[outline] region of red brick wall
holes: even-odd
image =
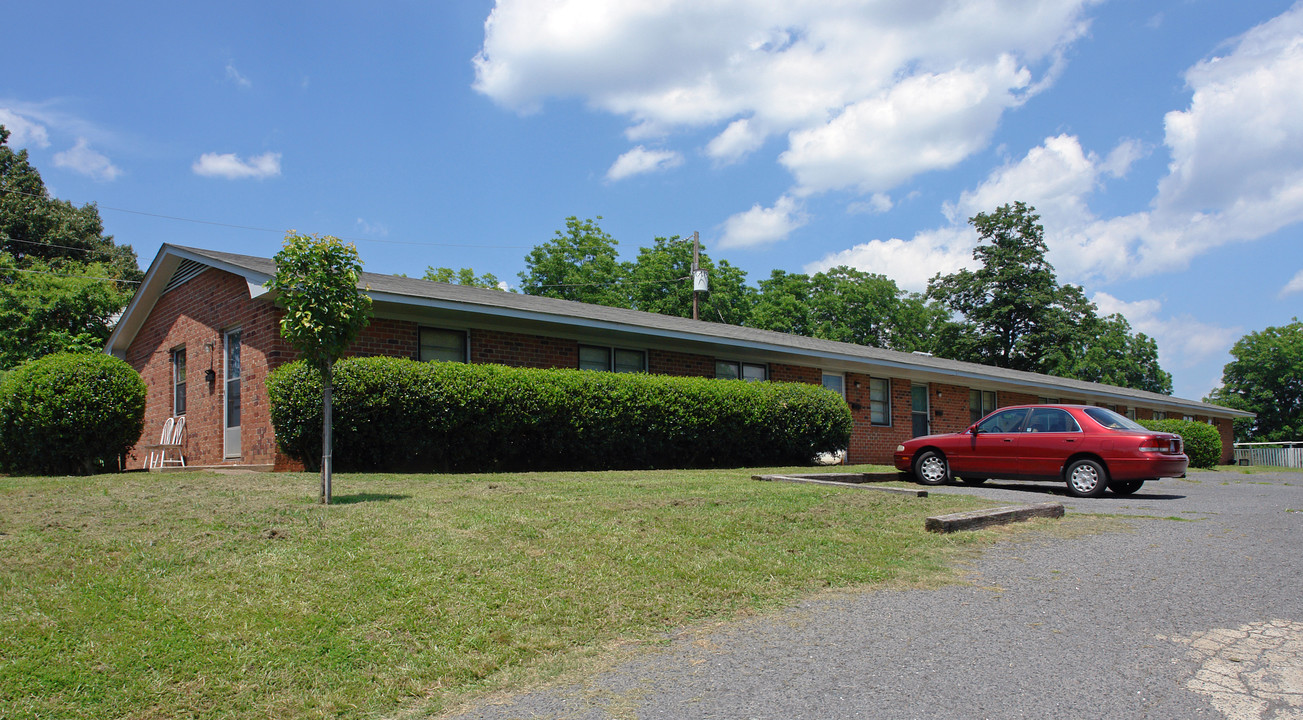
[[[270,424],[265,378],[268,372],[293,357],[293,351],[280,339],[278,323],[279,313],[270,302],[250,300],[246,280],[212,268],[162,296],[126,352],[125,360],[140,373],[148,388],[144,433],[139,445],[157,443],[163,422],[172,413],[172,383],[171,350],[184,345],[187,352],[187,422],[184,443],[187,464],[206,465],[223,463],[223,382],[225,355],[223,332],[238,327],[241,331],[241,459],[228,462],[246,464],[275,464],[277,453]],[[144,454],[137,447],[128,462],[144,463]],[[215,371],[215,381],[209,384],[204,378],[209,367]]]
[[[171,350],[184,345],[187,351],[187,409],[186,458],[189,465],[272,464],[278,469],[299,469],[276,450],[270,422],[265,375],[298,355],[279,335],[279,311],[270,301],[250,299],[245,279],[213,268],[162,296],[127,351],[126,359],[143,377],[148,389],[144,435],[129,460],[137,465],[145,460],[138,446],[156,442],[164,420],[172,414]],[[912,435],[911,380],[891,379],[891,423],[887,426],[871,426],[869,375],[846,373],[846,395],[854,420],[848,462],[890,464],[895,446]],[[469,333],[471,362],[530,367],[577,368],[579,341],[503,331],[472,329]],[[238,327],[242,329],[242,439],[240,460],[223,460],[223,331]],[[379,318],[363,330],[348,356],[380,355],[417,358],[419,323]],[[933,433],[962,431],[970,422],[968,387],[935,383],[928,386],[931,426]],[[648,348],[648,371],[654,374],[715,377],[715,359],[710,356]],[[771,380],[822,384],[821,368],[771,362],[769,370]],[[1222,437],[1224,463],[1232,460],[1232,421],[1219,419],[1215,424]],[[1037,402],[1035,394],[998,391],[999,407]],[[207,384],[203,375],[211,364],[217,380]],[[1150,408],[1137,408],[1138,418],[1153,417]],[[204,345],[212,342],[211,354]]]
[[[1215,425],[1221,437],[1222,454],[1221,461],[1224,464],[1234,463],[1234,436],[1233,421],[1230,419],[1215,419]]]
[[[387,356],[404,357],[414,359],[418,359],[419,325],[415,322],[377,318],[372,318],[369,324],[359,334],[358,338],[345,354],[347,356]]]
[[[1016,405],[1035,404],[1039,401],[1039,396],[1034,394],[1028,394],[1002,390],[997,392],[997,408]]]
[[[550,368],[578,368],[578,351],[579,345],[578,341],[508,332],[472,329],[469,338],[472,363],[491,363],[521,367]]]
[[[822,369],[802,366],[773,363],[769,365],[769,380],[781,382],[790,382],[822,385],[823,379]]]
[[[648,354],[648,371],[652,374],[679,376],[715,377],[715,362],[713,357],[700,355],[654,349],[649,349]]]
[[[852,464],[868,463],[891,464],[893,451],[897,445],[912,436],[911,385],[910,380],[890,379],[890,425],[876,426],[871,424],[871,407],[870,376],[856,373],[846,373],[847,399],[852,409],[853,425],[847,461]]]

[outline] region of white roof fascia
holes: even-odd
[[[792,347],[762,342],[721,337],[705,333],[694,333],[524,310],[390,293],[369,291],[373,301],[405,306],[419,306],[465,313],[469,310],[478,314],[535,322],[544,322],[601,331],[620,332],[700,344],[704,344],[823,360],[838,364],[868,369],[886,369],[904,372],[912,376],[977,381],[986,384],[1026,390],[1045,391],[1046,395],[1079,395],[1131,405],[1157,405],[1163,407],[1180,407],[1206,414],[1213,412],[1203,404],[1168,396],[1160,400],[1104,391],[1067,386],[1051,382],[997,377],[979,372],[922,366],[898,360],[867,358],[858,355]],[[1226,414],[1236,415],[1237,411],[1224,407]]]

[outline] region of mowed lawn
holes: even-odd
[[[452,700],[549,674],[550,669],[631,640],[657,641],[669,630],[702,620],[776,607],[817,589],[894,581],[931,582],[947,577],[955,553],[1003,538],[1009,530],[941,536],[923,531],[925,516],[980,507],[981,501],[959,496],[905,497],[871,491],[752,481],[750,475],[774,469],[477,475],[337,475],[335,505],[316,505],[317,477],[307,474],[141,473],[83,478],[0,478],[0,718],[361,717],[413,710],[436,712]]]

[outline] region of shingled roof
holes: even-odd
[[[363,273],[359,284],[380,307],[406,306],[436,308],[485,315],[692,342],[703,342],[815,358],[840,365],[865,366],[864,373],[881,375],[884,369],[933,376],[940,381],[968,384],[985,382],[1016,386],[1046,397],[1068,396],[1133,405],[1141,405],[1220,417],[1253,417],[1249,413],[1197,401],[1134,389],[860,345],[680,317],[383,274]],[[246,278],[254,298],[267,292],[262,286],[276,270],[273,259],[167,244],[163,245],[105,348],[108,352],[121,355],[173,277],[195,269],[195,264],[218,268]]]

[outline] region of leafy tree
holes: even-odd
[[[969,219],[983,242],[973,250],[973,257],[983,265],[974,272],[966,269],[944,277],[939,274],[929,282],[927,293],[963,319],[962,327],[949,327],[943,352],[953,358],[1020,370],[1039,371],[1043,348],[1052,347],[1058,331],[1056,310],[1067,313],[1067,308],[1056,308],[1060,295],[1056,275],[1045,257],[1047,250],[1039,218],[1028,205],[1020,202],[1011,205],[1004,205],[991,214],[981,213]]]
[[[930,347],[930,329],[945,313],[940,308],[928,306],[922,297],[904,292],[889,278],[845,266],[838,266],[810,277],[810,293],[815,337],[909,352]]]
[[[266,286],[277,293],[276,301],[285,311],[280,323],[282,336],[301,352],[305,362],[320,372],[323,389],[323,443],[321,502],[329,504],[331,499],[332,455],[331,428],[332,368],[369,320],[371,313],[371,299],[357,288],[362,266],[355,247],[331,236],[321,237],[300,235],[291,231],[286,237],[283,248],[275,257],[276,271]]]
[[[904,292],[889,278],[845,266],[840,266],[813,275],[795,274],[774,270],[769,279],[760,282],[761,290],[752,314],[751,325],[762,328],[863,345],[910,351],[930,348],[930,329],[944,316],[944,310],[927,304],[921,296]]]
[[[616,239],[601,229],[593,219],[581,220],[574,216],[567,218],[565,231],[556,231],[554,238],[530,251],[525,258],[526,270],[520,273],[521,293],[619,307],[629,307],[629,300],[623,284],[626,268],[617,260]]]
[[[749,324],[757,328],[810,337],[814,337],[816,325],[810,299],[811,289],[809,275],[774,269],[768,279],[759,281],[759,291]]]
[[[472,268],[461,268],[455,271],[451,268],[427,266],[427,270],[422,279],[430,281],[493,289],[502,289],[498,278],[489,272],[477,277]]]
[[[1163,394],[1171,394],[1173,377],[1159,366],[1157,346],[1154,340],[1143,333],[1133,333],[1129,323],[1120,313],[1101,318],[1094,314],[1094,304],[1079,326],[1066,333],[1062,344],[1046,355],[1045,373],[1143,390]]]
[[[0,324],[5,330],[0,336],[0,368],[12,368],[25,361],[60,352],[95,353],[102,349],[109,333],[113,316],[124,307],[132,294],[128,286],[102,280],[111,270],[102,264],[76,265],[69,263],[57,275],[43,262],[30,259],[25,270],[19,270],[16,259],[7,254],[0,254]]]
[[[27,150],[15,151],[6,144],[10,133],[0,125],[0,325],[6,329],[0,337],[0,368],[10,368],[25,360],[60,351],[98,352],[111,331],[110,319],[125,306],[143,275],[137,266],[135,252],[128,246],[118,246],[106,235],[94,204],[79,207],[50,197],[38,171],[29,163]]]
[[[692,299],[692,282],[691,275],[693,250],[690,242],[677,236],[655,238],[652,247],[640,248],[636,261],[624,265],[629,308],[682,317],[691,317]],[[745,283],[746,273],[725,261],[716,264],[702,249],[697,266],[709,272],[709,291],[699,295],[699,317],[703,320],[739,325],[748,319],[756,291]]]
[[[1303,439],[1303,324],[1295,316],[1290,324],[1249,333],[1236,342],[1230,351],[1234,359],[1224,366],[1222,385],[1211,393],[1210,401],[1224,406],[1256,413],[1257,418],[1235,421],[1236,440],[1270,441]]]
[[[929,283],[927,294],[953,314],[951,319],[939,324],[933,351],[946,357],[1019,370],[1046,373],[1164,393],[1171,392],[1171,376],[1158,365],[1156,343],[1143,334],[1133,335],[1129,324],[1119,314],[1099,319],[1096,308],[1079,286],[1059,284],[1053,268],[1046,258],[1047,249],[1038,216],[1029,205],[1019,202],[970,218],[982,241],[972,254],[982,265],[976,270],[963,270],[947,276],[936,275]]]

